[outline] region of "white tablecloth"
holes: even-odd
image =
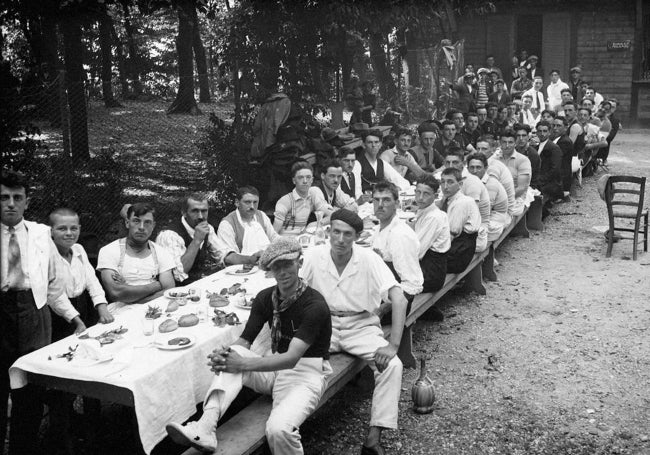
[[[107,326],[99,324],[90,329],[91,336],[95,336],[107,330],[122,326],[128,328],[123,338],[100,348],[112,354],[113,360],[92,365],[90,359],[77,356],[71,361],[55,357],[80,343],[78,339],[73,335],[22,357],[13,364],[9,371],[12,388],[21,388],[28,382],[27,372],[84,381],[95,381],[129,389],[133,394],[140,436],[144,450],[147,454],[166,436],[165,425],[171,421],[184,421],[196,412],[196,403],[201,402],[213,376],[207,365],[207,356],[214,348],[233,343],[242,332],[244,325],[217,327],[212,323],[213,309],[208,307],[208,317],[194,327],[180,328],[168,334],[160,334],[157,329],[158,325],[167,318],[166,313],[156,320],[156,334],[147,337],[143,335],[142,324],[147,307],[155,305],[165,310],[169,301],[166,297],[161,297],[146,304],[112,305],[111,311],[115,317],[115,321]],[[205,291],[217,292],[236,283],[241,283],[249,295],[254,295],[264,288],[275,285],[275,281],[260,271],[247,276],[227,274],[242,266],[232,266],[187,287],[197,289],[202,298],[199,304],[189,302],[170,315],[176,319],[183,314],[196,313],[198,305],[208,306]],[[162,341],[173,336],[190,336],[196,339],[196,343],[188,348],[179,350],[161,350],[153,345],[152,341]],[[268,329],[266,325],[264,331],[253,346],[253,350],[263,354],[270,346]],[[231,305],[219,309],[229,312],[234,311],[244,323],[248,318],[250,311]]]

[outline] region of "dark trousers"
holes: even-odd
[[[4,450],[4,443],[6,434],[8,398],[11,392],[12,408],[10,427],[9,454],[14,455],[38,454],[38,431],[43,413],[43,393],[39,387],[29,385],[20,389],[10,390],[8,368],[20,357],[49,344],[51,336],[51,319],[48,307],[37,309],[31,292],[32,291],[10,291],[1,293],[0,316],[0,449]]]
[[[562,158],[561,168],[562,180],[563,191],[570,192],[573,179],[572,166],[572,161],[573,155],[569,153],[570,154],[564,154]]]
[[[473,233],[469,234],[463,231],[460,235],[452,240],[450,249],[447,253],[447,273],[460,273],[464,271],[471,261],[474,255],[476,247],[476,241],[478,233]]]
[[[420,266],[424,277],[423,290],[424,293],[431,292],[435,292],[442,288],[445,282],[447,270],[447,253],[441,253],[435,252],[429,249],[420,261]]]

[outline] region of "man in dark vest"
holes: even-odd
[[[344,192],[341,187],[341,183],[343,178],[343,167],[341,163],[338,159],[331,159],[325,161],[321,167],[320,180],[314,186],[321,191],[324,199],[331,205],[334,210],[345,208],[355,212],[359,211],[355,199]]]
[[[220,253],[222,249],[214,228],[207,222],[208,212],[208,200],[206,195],[198,193],[192,193],[185,199],[182,210],[182,216],[173,222],[167,229],[160,232],[156,239],[156,243],[166,248],[174,256],[177,266],[174,272],[174,280],[183,285],[189,284],[203,277],[216,272],[221,268],[222,258]]]
[[[217,231],[217,235],[221,245],[221,254],[225,265],[242,264],[255,264],[268,245],[279,236],[274,229],[270,220],[266,214],[258,209],[259,201],[259,191],[253,186],[243,186],[237,192],[236,209],[221,220]]]
[[[358,155],[357,159],[361,166],[361,184],[363,192],[371,191],[374,184],[380,181],[385,180],[395,184],[403,191],[410,187],[409,182],[405,179],[388,163],[378,157],[382,146],[383,133],[378,130],[369,130],[364,137],[364,150]]]

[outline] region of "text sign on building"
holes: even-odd
[[[610,51],[626,51],[630,49],[631,47],[631,40],[608,40],[607,43],[607,50]]]

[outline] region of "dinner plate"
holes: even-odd
[[[154,346],[159,349],[164,350],[181,350],[193,346],[196,342],[196,338],[191,335],[183,335],[182,337],[190,339],[190,343],[183,345],[169,345],[168,341],[172,339],[181,337],[177,334],[166,337],[162,339],[158,339],[154,342]]]
[[[249,271],[245,272],[241,271],[242,270],[242,266],[237,264],[236,268],[233,268],[226,270],[226,274],[230,275],[239,276],[244,276],[253,274],[257,272],[259,267],[255,266]]]
[[[365,241],[360,240],[355,242],[358,246],[365,247],[371,247],[372,245],[372,243]]]
[[[188,290],[185,288],[172,288],[165,290],[163,294],[165,298],[174,299],[188,296],[189,294]],[[173,296],[170,294],[175,293],[178,295]]]
[[[404,212],[398,212],[398,216],[400,219],[404,219],[408,220],[413,218],[417,215],[416,214],[415,212],[406,211]]]

